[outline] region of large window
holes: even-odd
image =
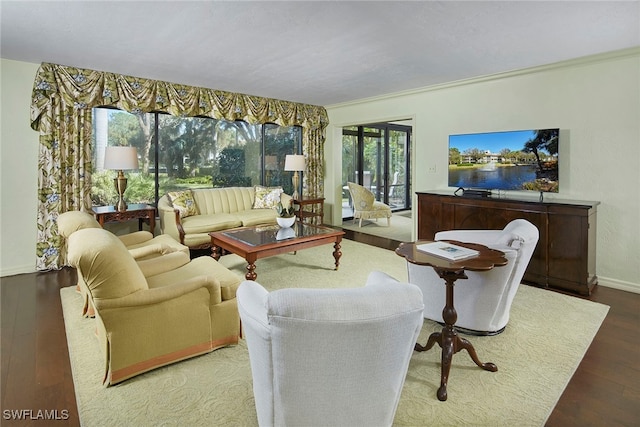
[[[282,186],[288,194],[292,194],[291,172],[284,172],[284,161],[287,154],[301,153],[302,132],[299,126],[285,127],[274,124],[251,124],[241,121],[234,122],[196,117],[179,117],[157,113],[133,114],[118,110],[96,107],[93,111],[93,149],[92,201],[94,205],[112,205],[117,198],[113,180],[116,171],[104,170],[104,153],[107,146],[121,145],[137,147],[139,161],[139,170],[126,172],[128,185],[125,195],[127,202],[157,204],[157,199],[169,191],[188,188],[265,185],[270,186]]]

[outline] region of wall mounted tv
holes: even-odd
[[[449,135],[449,152],[448,185],[452,187],[471,189],[532,191],[557,193],[559,189],[558,151],[559,141],[559,129],[556,128],[453,135]]]

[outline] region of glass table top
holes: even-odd
[[[261,226],[245,229],[230,230],[221,233],[228,237],[242,242],[251,246],[257,246],[275,243],[286,240],[290,240],[305,237],[315,236],[332,233],[336,231],[330,228],[314,226],[302,223],[298,221],[291,227],[282,228],[277,225],[271,225]]]

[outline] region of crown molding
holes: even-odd
[[[503,72],[465,79],[413,89],[346,102],[324,106],[327,109],[337,108],[351,106],[412,95],[419,94],[451,88],[491,81],[544,72],[564,68],[580,66],[640,55],[640,46],[636,47],[593,55],[562,61],[550,64],[522,69]]]

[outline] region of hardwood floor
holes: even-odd
[[[78,426],[79,422],[60,302],[59,289],[76,283],[76,274],[71,268],[56,272],[26,274],[2,278],[0,282],[1,298],[1,426]],[[609,305],[610,311],[584,358],[553,411],[546,425],[550,427],[583,426],[640,426],[640,295],[598,286],[589,300]],[[347,232],[347,238],[393,250],[399,242],[354,232]],[[58,417],[57,422],[38,419],[48,416]],[[14,419],[19,414],[24,420]]]

